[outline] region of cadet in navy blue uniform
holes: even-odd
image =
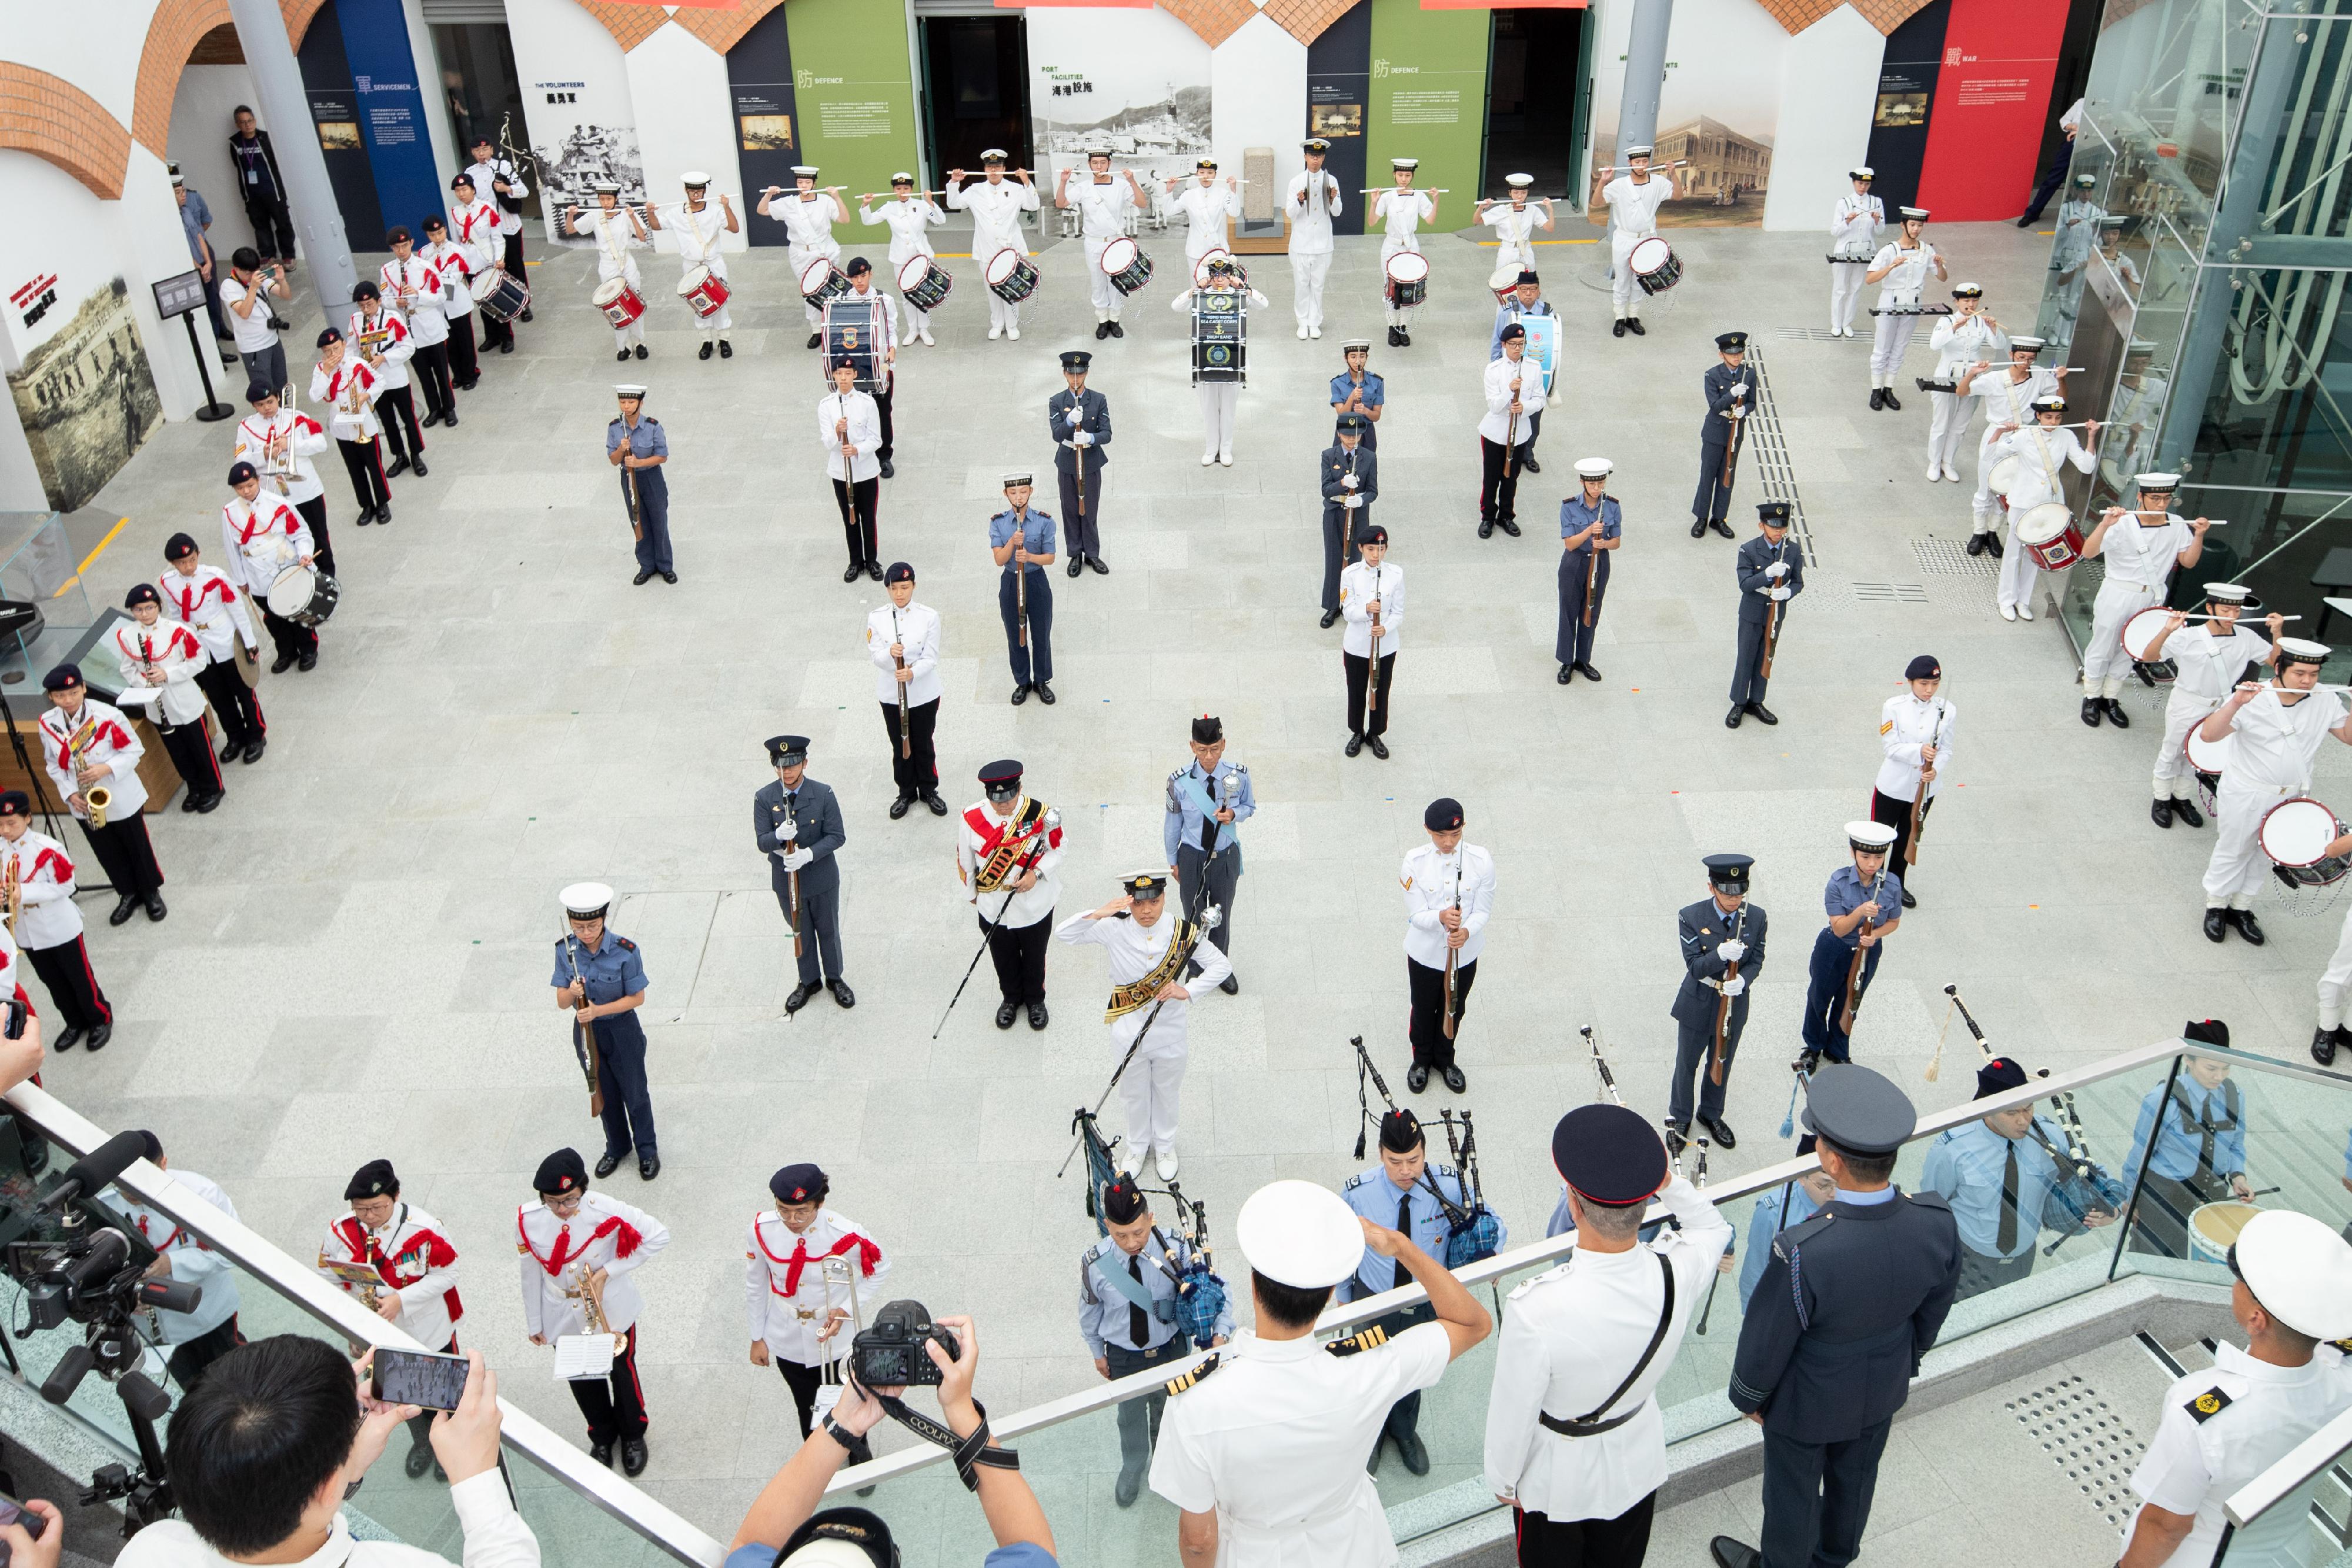
[[[1347,369],[1330,380],[1328,400],[1335,411],[1335,437],[1340,422],[1351,412],[1364,416],[1362,448],[1368,452],[1377,450],[1377,428],[1385,402],[1385,378],[1368,370],[1370,343],[1367,338],[1349,340],[1343,346],[1343,357]]]
[[[1371,422],[1362,413],[1349,413],[1339,415],[1335,444],[1322,454],[1319,469],[1325,569],[1320,602],[1323,612],[1319,625],[1328,630],[1340,616],[1339,578],[1343,570],[1359,559],[1359,541],[1372,521],[1372,505],[1378,495],[1378,460],[1370,443]]]
[[[2064,1232],[2064,1211],[2045,1221],[2053,1192],[2074,1169],[2071,1157],[2061,1173],[2064,1130],[2029,1103],[1993,1113],[1940,1134],[1930,1145],[1920,1176],[1921,1191],[1939,1194],[1952,1208],[1963,1250],[1956,1300],[1963,1300],[2029,1276],[2033,1269],[2042,1228],[2055,1221]],[[2030,1082],[2026,1070],[2011,1059],[1993,1057],[1978,1071],[1976,1100],[2009,1093]],[[2083,1217],[2083,1225],[2093,1229],[2114,1222],[2114,1210],[2092,1207]]]
[[[1803,589],[1802,552],[1790,538],[1790,508],[1786,502],[1766,502],[1759,505],[1760,535],[1743,543],[1736,557],[1735,574],[1741,595],[1737,638],[1738,655],[1726,727],[1738,728],[1744,715],[1751,715],[1767,725],[1777,725],[1777,718],[1763,704],[1768,681],[1762,668],[1766,637],[1777,616],[1781,623],[1774,637],[1785,630],[1786,602]]]
[[[1176,1273],[1193,1255],[1188,1242],[1162,1233],[1133,1176],[1122,1174],[1102,1190],[1101,1207],[1108,1233],[1081,1254],[1079,1327],[1098,1373],[1107,1379],[1123,1378],[1187,1355],[1194,1348],[1179,1331],[1175,1312]],[[1166,1395],[1159,1390],[1144,1397],[1126,1400],[1118,1406],[1121,1465],[1114,1493],[1118,1508],[1134,1502],[1150,1464],[1151,1444],[1157,1440]],[[1224,1344],[1236,1330],[1229,1304],[1217,1317],[1212,1344]]]
[[[1575,464],[1581,486],[1580,493],[1562,501],[1559,527],[1564,549],[1558,578],[1559,617],[1555,653],[1560,665],[1557,680],[1565,686],[1576,672],[1596,682],[1601,674],[1589,662],[1615,552],[1622,546],[1622,515],[1618,500],[1604,494],[1605,483],[1614,465],[1606,458],[1588,458]],[[1589,621],[1587,606],[1588,583],[1591,589]]]
[[[1203,907],[1213,904],[1223,914],[1221,922],[1208,932],[1208,940],[1229,958],[1238,880],[1244,870],[1237,828],[1255,812],[1254,789],[1245,766],[1223,761],[1225,744],[1220,718],[1205,714],[1192,720],[1190,744],[1194,761],[1168,776],[1162,847],[1179,879],[1186,918],[1197,921]],[[1229,971],[1218,985],[1228,995],[1238,993],[1237,977]],[[1202,967],[1196,961],[1189,965],[1188,978],[1201,975]]]
[[[1713,1538],[1709,1550],[1719,1568],[1844,1568],[1858,1553],[1890,1425],[1953,1303],[1961,1249],[1951,1211],[1933,1194],[1906,1195],[1889,1185],[1896,1151],[1917,1125],[1915,1108],[1893,1082],[1864,1066],[1832,1063],[1812,1078],[1802,1124],[1818,1136],[1817,1158],[1838,1189],[1819,1215],[1776,1236],[1761,1278],[1744,1316],[1728,1390],[1732,1404],[1764,1427],[1762,1552],[1726,1535]]]
[[[621,476],[625,508],[640,532],[634,548],[639,569],[632,581],[640,586],[657,574],[667,583],[676,584],[668,528],[667,484],[662,469],[669,455],[665,433],[654,418],[639,415],[646,388],[641,384],[616,385],[620,413],[607,427],[608,463],[624,471]]]
[[[797,960],[798,983],[784,1001],[787,1015],[798,1011],[823,985],[844,1009],[855,1006],[855,996],[845,978],[839,931],[840,873],[835,853],[846,840],[841,807],[831,787],[806,777],[809,737],[782,734],[764,742],[778,778],[754,793],[754,823],[756,846],[770,858],[772,886],[788,925],[802,936]]]
[[[646,1068],[646,1040],[636,1012],[644,1001],[648,981],[637,946],[606,928],[606,916],[614,894],[604,884],[583,883],[566,887],[560,895],[570,930],[556,945],[552,978],[558,1007],[575,1011],[577,1030],[593,1030],[606,1148],[595,1168],[599,1178],[609,1176],[634,1149],[642,1180],[654,1180],[660,1168]]]
[[[1013,706],[1024,705],[1033,691],[1048,706],[1057,700],[1049,685],[1053,673],[1051,644],[1053,601],[1048,569],[1056,557],[1056,526],[1053,515],[1031,508],[1032,475],[1015,472],[1003,477],[1007,509],[991,517],[989,527],[992,558],[1001,569],[998,598],[1015,686],[1009,700]]]
[[[1425,1134],[1412,1110],[1386,1112],[1379,1123],[1380,1164],[1349,1178],[1340,1197],[1359,1218],[1406,1235],[1433,1258],[1444,1259],[1450,1228],[1445,1205],[1465,1213],[1471,1205],[1462,1176],[1451,1166],[1428,1162]],[[1393,1442],[1408,1471],[1416,1477],[1428,1473],[1431,1460],[1416,1432],[1422,1396],[1415,1390],[1392,1404],[1380,1437]],[[1347,1285],[1347,1301],[1360,1301],[1412,1282],[1402,1264],[1366,1248],[1356,1273]],[[1410,1327],[1433,1320],[1433,1309],[1426,1301],[1375,1320],[1392,1340]],[[1376,1473],[1380,1458],[1380,1437],[1376,1437],[1366,1469]],[[1497,1248],[1507,1244],[1507,1232],[1497,1235]]]
[[[1698,480],[1692,508],[1694,516],[1691,537],[1700,538],[1710,526],[1726,539],[1734,537],[1727,522],[1738,454],[1743,447],[1746,418],[1753,413],[1759,393],[1754,371],[1744,366],[1747,333],[1734,331],[1716,338],[1721,362],[1704,372],[1703,390],[1708,410],[1703,421]]]
[[[2142,1100],[2130,1143],[2132,1153],[2121,1176],[2126,1187],[2141,1193],[2135,1212],[2134,1247],[2180,1259],[2189,1256],[2187,1220],[2205,1202],[2252,1199],[2246,1170],[2246,1107],[2239,1085],[2230,1079],[2231,1064],[2224,1057],[2194,1055],[2195,1044],[2229,1046],[2227,1023],[2210,1019],[2187,1024],[2181,1038],[2192,1047],[2168,1087],[2158,1082]],[[2144,1185],[2138,1179],[2143,1152],[2154,1134],[2154,1147]]]
[[[1893,827],[1872,821],[1849,821],[1846,826],[1852,862],[1831,874],[1822,894],[1828,921],[1817,935],[1809,963],[1809,985],[1801,1029],[1809,1071],[1821,1055],[1842,1063],[1849,1059],[1849,1036],[1840,1026],[1853,956],[1858,949],[1865,954],[1855,1000],[1858,1017],[1862,996],[1873,982],[1883,951],[1881,941],[1901,923],[1901,880],[1885,868],[1896,834]],[[1873,925],[1867,935],[1862,928],[1865,919]]]
[[[1072,548],[1066,575],[1076,578],[1083,566],[1104,574],[1109,570],[1099,555],[1099,503],[1106,456],[1102,450],[1113,438],[1107,397],[1085,385],[1091,360],[1090,351],[1072,350],[1059,356],[1066,389],[1049,397],[1047,411],[1049,433],[1056,446],[1055,460],[1060,498]]]
[[[1678,911],[1680,951],[1687,970],[1670,1011],[1679,1027],[1667,1124],[1669,1148],[1678,1155],[1690,1128],[1696,1079],[1698,1117],[1722,1149],[1734,1149],[1737,1141],[1722,1116],[1727,1080],[1748,1010],[1748,989],[1763,964],[1768,920],[1766,910],[1746,899],[1754,858],[1735,853],[1704,857],[1711,896]],[[1718,1015],[1725,1016],[1720,1077],[1713,1071],[1715,1028]],[[1722,1014],[1721,1002],[1728,999],[1728,1013]]]

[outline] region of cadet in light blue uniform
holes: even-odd
[[[1345,416],[1352,412],[1363,415],[1361,448],[1368,453],[1377,449],[1377,425],[1386,401],[1384,378],[1369,371],[1370,340],[1358,338],[1343,344],[1343,356],[1347,369],[1330,380],[1328,398],[1335,412],[1335,436],[1345,427]]]
[[[641,533],[634,547],[639,570],[632,581],[640,586],[657,574],[667,583],[676,584],[668,526],[667,484],[661,466],[669,455],[666,434],[655,419],[639,415],[646,390],[641,383],[615,385],[621,413],[607,426],[607,462],[623,472],[620,476],[625,507],[634,506],[634,520]]]
[[[1815,1171],[1757,1197],[1748,1228],[1746,1249],[1739,1264],[1738,1286],[1743,1313],[1747,1309],[1769,1258],[1773,1237],[1811,1218],[1835,1194],[1834,1181],[1824,1173]],[[1810,1133],[1800,1138],[1796,1152],[1800,1157],[1812,1152],[1816,1139]]]
[[[2169,1098],[2161,1082],[2144,1096],[2130,1141],[2131,1154],[2121,1178],[2126,1188],[2142,1193],[2135,1212],[2135,1247],[2179,1259],[2189,1256],[2187,1217],[2204,1202],[2249,1199],[2244,1101],[2225,1058],[2193,1055],[2196,1044],[2229,1046],[2227,1024],[2210,1019],[2188,1024],[2181,1036],[2192,1050],[2173,1078]],[[2138,1183],[2139,1166],[2152,1130],[2156,1139],[2145,1186]]]
[[[1559,614],[1555,653],[1560,666],[1557,679],[1563,685],[1570,684],[1574,671],[1595,682],[1601,674],[1589,661],[1615,554],[1622,543],[1622,514],[1618,500],[1604,494],[1605,483],[1614,465],[1605,457],[1579,460],[1580,493],[1562,501],[1559,527],[1564,550],[1558,575]],[[1587,584],[1591,584],[1590,620],[1587,616]]]
[[[1390,1110],[1378,1124],[1381,1164],[1349,1177],[1339,1196],[1359,1217],[1405,1234],[1433,1257],[1443,1260],[1451,1227],[1444,1205],[1467,1212],[1471,1202],[1464,1177],[1451,1166],[1429,1163],[1423,1126],[1411,1110]],[[1431,1462],[1416,1430],[1422,1398],[1418,1390],[1397,1401],[1391,1408],[1381,1436],[1394,1443],[1408,1471],[1416,1476],[1427,1474]],[[1359,1301],[1412,1282],[1402,1263],[1379,1256],[1368,1247],[1347,1289],[1346,1300]],[[1433,1312],[1426,1301],[1375,1321],[1392,1339],[1413,1325],[1433,1320]],[[1381,1454],[1377,1437],[1366,1469],[1376,1473]],[[1497,1249],[1508,1243],[1506,1229],[1496,1236]]]
[[[552,980],[560,1007],[577,1010],[576,1030],[593,1026],[606,1150],[594,1167],[599,1179],[609,1176],[634,1149],[642,1180],[654,1180],[660,1168],[646,1068],[646,1040],[637,1015],[649,983],[636,945],[609,931],[605,922],[614,894],[608,885],[583,883],[566,887],[560,896],[571,930],[556,943]]]
[[[1238,881],[1244,868],[1236,831],[1255,811],[1254,789],[1245,766],[1223,761],[1225,745],[1220,718],[1205,714],[1192,720],[1190,743],[1194,761],[1168,776],[1162,849],[1177,872],[1187,920],[1197,921],[1207,904],[1223,911],[1222,921],[1208,933],[1208,938],[1228,959]],[[1229,971],[1219,986],[1228,995],[1238,993],[1238,977]],[[1200,963],[1191,964],[1187,978],[1202,973]]]
[[[1858,948],[1865,952],[1860,984],[1861,994],[1872,984],[1883,953],[1881,943],[1901,923],[1902,888],[1899,878],[1885,870],[1896,833],[1895,827],[1861,820],[1846,823],[1852,862],[1832,873],[1822,895],[1828,922],[1817,935],[1809,963],[1809,987],[1801,1030],[1808,1059],[1825,1056],[1837,1062],[1849,1060],[1849,1037],[1839,1026],[1853,956]],[[1866,936],[1860,927],[1866,917],[1874,927]]]
[[[1175,1272],[1192,1256],[1187,1242],[1161,1232],[1133,1177],[1122,1174],[1102,1190],[1102,1217],[1110,1231],[1081,1255],[1079,1328],[1099,1373],[1108,1379],[1122,1378],[1183,1357],[1193,1349],[1177,1328]],[[1158,1434],[1165,1401],[1163,1391],[1118,1406],[1122,1465],[1114,1492],[1118,1507],[1129,1507],[1139,1493]],[[1213,1343],[1223,1344],[1236,1330],[1229,1304],[1216,1318]]]
[[[1049,706],[1056,701],[1049,684],[1054,670],[1051,651],[1053,600],[1048,570],[1055,559],[1057,540],[1053,515],[1031,508],[1032,475],[1018,473],[1003,476],[1003,489],[1009,508],[990,518],[989,534],[993,560],[1002,568],[998,598],[1015,686],[1009,701],[1015,706],[1024,704],[1033,691]],[[1024,593],[1016,585],[1016,572],[1025,579],[1025,644],[1022,629]],[[1022,536],[1016,561],[1015,532]]]
[[[2065,1142],[2064,1130],[2029,1103],[1945,1131],[1930,1145],[1920,1177],[1920,1190],[1938,1193],[1950,1204],[1963,1249],[1956,1300],[1964,1300],[2031,1275],[2053,1193],[2062,1179],[2057,1153]],[[2029,1076],[2021,1065],[2008,1058],[1994,1058],[1979,1070],[1976,1099],[1982,1100],[2024,1086]],[[2086,1227],[2103,1227],[2115,1219],[2113,1211],[2094,1208],[2084,1219]]]

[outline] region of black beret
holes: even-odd
[[[66,663],[54,667],[44,675],[42,683],[45,691],[53,692],[68,690],[84,685],[83,675],[77,664]]]
[[[408,229],[404,225],[394,225],[386,234],[386,245],[390,246],[406,242],[413,242],[413,236]]]
[[[1940,679],[1941,673],[1939,663],[1931,655],[1922,654],[1914,658],[1906,666],[1905,676],[1906,680]]]
[[[1539,280],[1538,273],[1534,269],[1522,268],[1517,275],[1516,280],[1517,285],[1537,284]]]
[[[277,395],[277,390],[258,379],[249,381],[246,392],[247,401],[257,403],[269,397]]]
[[[352,296],[353,302],[380,299],[381,296],[380,290],[374,283],[367,280],[362,280],[354,285]]]
[[[585,1189],[587,1183],[587,1173],[584,1162],[577,1151],[568,1147],[550,1155],[540,1164],[533,1179],[534,1190],[543,1195],[562,1195]]]
[[[845,275],[852,277],[869,273],[873,270],[870,261],[861,256],[850,259],[845,269]]]
[[[2216,1019],[2194,1020],[2185,1025],[2181,1038],[2188,1042],[2206,1044],[2227,1049],[2230,1042],[2229,1029],[2225,1022]]]
[[[1204,714],[1192,720],[1191,732],[1192,743],[1206,745],[1215,744],[1223,739],[1222,720],[1214,716]]]
[[[0,817],[14,816],[29,818],[32,814],[32,803],[28,795],[21,789],[10,789],[0,793]]]
[[[1526,335],[1523,328],[1516,321],[1502,329],[1497,341],[1506,342],[1524,339]]]
[[[393,1166],[388,1160],[379,1158],[362,1166],[350,1179],[343,1196],[346,1200],[356,1200],[383,1196],[396,1196],[400,1190],[400,1185]]]
[[[885,585],[902,581],[912,583],[915,580],[915,571],[909,563],[904,561],[893,562],[885,571]]]
[[[1463,809],[1458,801],[1451,798],[1440,798],[1429,803],[1424,812],[1424,828],[1433,831],[1447,831],[1461,828],[1464,821]]]
[[[126,592],[123,607],[128,610],[143,603],[161,604],[161,595],[152,584],[141,583],[135,585]]]
[[[1387,546],[1390,538],[1383,526],[1375,524],[1358,532],[1356,538],[1360,546]]]
[[[316,340],[316,345],[322,349],[330,343],[341,340],[343,336],[339,329],[330,326],[321,330]]]
[[[452,177],[449,187],[454,191],[462,185],[470,189],[473,185],[473,182],[468,174],[461,171]],[[430,219],[427,226],[433,226]]]
[[[229,470],[226,482],[233,486],[258,478],[257,471],[253,464],[241,460],[232,465]]]
[[[1395,1109],[1383,1113],[1379,1124],[1379,1145],[1383,1151],[1399,1154],[1408,1154],[1424,1145],[1425,1136],[1421,1123],[1411,1109]]]
[[[164,554],[167,560],[178,560],[190,554],[195,553],[198,548],[193,538],[184,532],[176,532],[169,538],[164,548]]]
[[[1980,1099],[1996,1095],[2021,1086],[2028,1082],[2028,1074],[2021,1065],[2011,1059],[2003,1057],[1991,1060],[1978,1071],[1975,1098]]]
[[[847,356],[836,356],[830,362],[827,368],[829,372],[848,369],[854,371],[858,368],[857,360]]]
[[[1636,1112],[1621,1105],[1594,1103],[1577,1107],[1559,1119],[1552,1134],[1551,1150],[1554,1166],[1563,1180],[1585,1201],[1610,1207],[1626,1207],[1646,1202],[1664,1186],[1670,1170],[1667,1152],[1656,1130]]]
[[[810,1162],[785,1166],[774,1173],[769,1184],[772,1194],[781,1202],[794,1204],[821,1203],[829,1193],[829,1182],[821,1168]]]
[[[1109,1224],[1123,1225],[1131,1223],[1142,1215],[1148,1207],[1144,1197],[1131,1176],[1122,1174],[1102,1190],[1102,1208],[1104,1217]]]

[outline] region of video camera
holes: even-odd
[[[923,1348],[926,1342],[938,1343],[952,1359],[961,1356],[960,1343],[951,1332],[934,1323],[925,1305],[908,1299],[888,1301],[877,1312],[872,1325],[855,1333],[850,1353],[851,1376],[866,1389],[908,1386],[938,1386],[943,1383],[943,1373]]]

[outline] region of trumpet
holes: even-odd
[[[89,815],[89,825],[93,831],[104,829],[108,824],[108,811],[112,800],[112,791],[105,786],[96,786],[89,789],[85,796]],[[14,912],[11,908],[10,923],[13,931]]]
[[[601,1288],[590,1285],[587,1277],[588,1270],[583,1270],[579,1289],[566,1295],[576,1295],[581,1301],[587,1334],[603,1336],[612,1339],[616,1355],[621,1348],[621,1337],[609,1329],[601,1305]]]
[[[5,924],[11,937],[15,936],[22,905],[22,892],[17,858],[11,852],[5,861],[5,871],[0,871],[0,905],[5,905]]]

